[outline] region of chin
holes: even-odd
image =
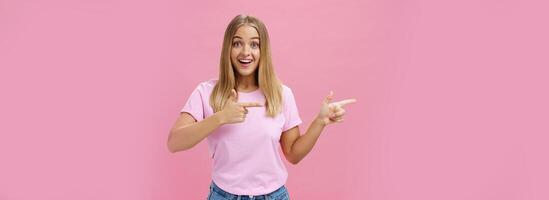
[[[236,70],[240,76],[248,76],[253,75],[256,70],[258,70],[258,68],[257,67],[252,70],[248,69],[244,69],[240,68],[240,67],[239,65],[237,70]]]
[[[238,71],[238,74],[241,76],[249,76],[253,74],[253,72],[247,72],[249,71],[244,72]]]

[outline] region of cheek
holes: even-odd
[[[238,51],[234,49],[232,49],[230,54],[230,58],[233,60],[236,59],[237,55],[238,55]]]
[[[260,59],[260,53],[261,52],[258,51],[254,52],[254,57],[256,61],[259,61]]]

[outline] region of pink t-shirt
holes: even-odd
[[[223,125],[211,133],[207,138],[209,150],[209,154],[213,159],[212,181],[222,189],[230,193],[240,195],[260,195],[272,192],[285,184],[288,176],[286,169],[281,159],[279,142],[282,132],[298,125],[302,122],[299,116],[292,90],[283,84],[283,111],[274,118],[267,117],[265,107],[248,107],[248,113],[244,122]],[[196,120],[200,121],[214,114],[209,102],[210,95],[215,85],[218,80],[210,80],[200,83],[194,90],[181,111],[190,113]],[[252,92],[238,92],[238,102],[256,102],[265,103],[265,98],[262,91],[258,89]]]

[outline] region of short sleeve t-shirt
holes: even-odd
[[[283,92],[283,111],[273,118],[267,116],[265,107],[248,107],[248,113],[244,122],[232,124],[226,124],[213,131],[207,138],[209,153],[213,160],[212,180],[222,189],[230,193],[240,195],[260,195],[272,192],[285,184],[288,176],[286,169],[281,159],[279,141],[282,133],[302,123],[292,91],[286,86],[282,84]],[[209,80],[199,84],[180,111],[190,113],[198,122],[213,115],[213,109],[209,103],[209,99],[217,80]],[[238,102],[258,102],[265,105],[265,97],[260,89],[250,92],[238,92]]]

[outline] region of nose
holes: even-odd
[[[244,47],[242,49],[241,53],[243,56],[247,56],[250,55],[250,47],[247,46],[249,45],[244,45]]]

